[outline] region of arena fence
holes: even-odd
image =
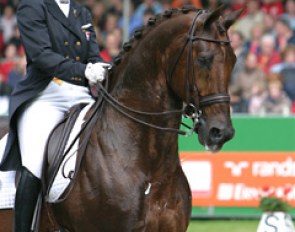
[[[295,206],[295,186],[294,182],[295,172],[295,117],[279,117],[275,116],[259,117],[248,116],[233,116],[233,124],[236,131],[234,139],[226,144],[220,153],[213,154],[204,150],[197,140],[196,134],[190,137],[180,137],[180,142],[179,146],[182,165],[187,176],[192,190],[193,198],[193,203],[192,218],[255,218],[260,217],[261,213],[258,207],[259,201],[263,195],[274,195],[285,198],[293,206]],[[290,214],[295,215],[295,210],[292,210]],[[184,119],[188,124],[188,120]]]

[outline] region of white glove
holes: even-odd
[[[99,81],[100,82],[104,80],[106,76],[108,69],[112,68],[111,67],[111,65],[107,63],[99,62],[98,63],[92,64],[93,63],[88,63],[85,70],[85,77],[89,80],[90,84],[95,84]]]

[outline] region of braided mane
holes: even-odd
[[[149,31],[154,28],[154,26],[158,25],[162,22],[174,16],[175,15],[183,14],[187,14],[191,11],[198,12],[196,11],[202,10],[191,6],[184,6],[183,8],[179,9],[175,9],[173,8],[169,10],[166,10],[164,13],[156,15],[156,16],[149,18],[148,23],[142,27],[135,30],[130,40],[129,41],[124,43],[120,52],[114,59],[113,64],[111,71],[112,72],[114,68],[120,64],[126,53],[130,51],[134,46],[135,43],[141,41],[144,35],[148,34]]]

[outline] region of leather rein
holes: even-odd
[[[105,87],[100,83],[97,84],[97,89],[98,93],[102,93],[102,97],[111,105],[118,111],[124,115],[128,118],[141,124],[148,126],[152,128],[157,129],[168,132],[174,132],[183,135],[191,135],[195,130],[197,133],[197,124],[200,118],[202,113],[201,108],[212,104],[221,103],[230,103],[230,98],[229,94],[225,93],[220,93],[212,94],[205,96],[200,96],[197,86],[193,84],[195,75],[194,67],[193,62],[193,43],[198,40],[201,40],[216,43],[229,45],[231,41],[227,40],[217,40],[198,36],[194,36],[196,28],[196,23],[198,16],[204,11],[200,10],[196,14],[194,18],[185,43],[173,67],[168,83],[171,82],[173,74],[182,54],[187,46],[189,47],[187,66],[186,87],[186,105],[183,109],[170,111],[156,112],[149,112],[139,111],[128,107],[124,105],[117,100],[109,94],[107,90],[108,82],[108,78],[106,78],[106,83]],[[188,131],[181,130],[173,128],[162,127],[149,123],[131,115],[130,113],[146,116],[160,116],[174,114],[183,114],[187,118],[191,118],[195,124],[191,127],[183,123],[181,124],[190,130]],[[191,95],[189,94],[192,92],[199,97],[199,101],[197,106],[190,102]],[[191,73],[189,73],[189,67],[193,67]]]
[[[193,85],[195,75],[193,61],[193,43],[198,40],[199,40],[222,44],[230,44],[230,40],[217,40],[193,35],[196,29],[196,22],[198,17],[203,11],[199,10],[194,18],[185,43],[180,52],[169,76],[167,82],[170,83],[172,79],[173,74],[182,54],[188,45],[189,49],[187,60],[186,91],[186,105],[183,109],[159,112],[146,112],[133,109],[124,105],[112,96],[108,91],[109,81],[107,77],[104,85],[99,82],[96,85],[98,96],[91,115],[89,119],[86,120],[80,131],[75,137],[65,152],[64,157],[69,153],[71,148],[86,128],[93,128],[97,118],[100,114],[104,100],[112,106],[119,112],[126,116],[128,118],[136,122],[149,127],[167,132],[172,132],[188,136],[192,135],[194,131],[197,132],[197,125],[202,113],[201,108],[205,107],[212,104],[221,103],[230,103],[230,96],[226,93],[218,93],[205,96],[200,96],[197,86]],[[186,131],[174,128],[162,127],[142,120],[130,114],[134,114],[144,116],[160,116],[182,114],[187,118],[191,118],[193,121],[193,128],[183,123],[181,124],[190,130]],[[86,135],[79,146],[79,150],[84,153],[90,133],[86,133]],[[199,100],[197,106],[190,102],[191,92],[195,95],[198,95]],[[68,176],[67,177],[63,169],[63,174],[65,178],[74,179],[77,174],[76,172],[73,176]],[[70,191],[60,200],[61,201],[66,199]],[[77,165],[77,166],[81,166],[81,157]],[[189,67],[193,67],[190,74]]]
[[[190,75],[189,70],[187,73],[186,84],[187,92],[186,101],[187,105],[183,109],[177,110],[158,112],[147,112],[135,110],[124,105],[112,96],[108,91],[109,81],[107,77],[103,86],[102,83],[98,82],[96,88],[97,88],[98,96],[91,115],[85,122],[78,134],[75,137],[68,147],[63,156],[65,158],[74,144],[79,138],[83,132],[87,128],[91,129],[95,126],[96,120],[99,116],[103,106],[104,100],[115,108],[116,110],[132,120],[146,126],[168,132],[174,132],[183,135],[189,136],[198,131],[196,127],[202,113],[201,108],[212,104],[230,102],[230,96],[226,93],[218,93],[200,97],[197,86],[193,85],[194,73],[194,68],[193,68]],[[189,129],[189,131],[185,131],[173,128],[162,127],[149,123],[131,115],[134,114],[145,116],[159,116],[175,114],[183,114],[184,116],[193,120],[195,126],[190,127],[183,123],[181,124]],[[186,46],[189,46],[188,61],[187,71],[189,67],[193,66],[193,53],[192,55],[193,42],[199,40],[223,44],[230,44],[230,41],[217,40],[213,39],[196,36],[193,35],[196,27],[195,23],[198,17],[203,11],[198,11],[194,19],[193,23],[188,34],[187,39],[178,57],[172,70],[173,73]],[[91,134],[89,131],[80,143],[78,150],[83,154],[86,150],[87,142]],[[192,91],[199,96],[199,101],[197,106],[189,102],[190,96],[190,91]],[[62,175],[66,178],[70,178],[72,184],[78,172],[70,173],[67,176],[63,167]],[[56,202],[63,202],[68,196],[73,185],[70,185],[70,187],[62,198]],[[77,162],[76,167],[81,166],[82,155]],[[172,79],[172,75],[170,75],[170,80]]]

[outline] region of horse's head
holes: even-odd
[[[208,149],[212,151],[217,151],[221,149],[224,143],[231,139],[234,135],[234,130],[232,126],[230,115],[230,98],[228,92],[228,86],[231,73],[236,60],[235,55],[230,45],[227,33],[228,29],[241,13],[241,11],[235,12],[222,19],[220,18],[222,8],[219,8],[214,11],[210,12],[202,10],[187,14],[186,26],[182,25],[183,29],[183,33],[181,37],[175,39],[173,45],[177,48],[168,55],[171,59],[170,63],[174,64],[168,72],[170,87],[187,105],[187,110],[195,122],[195,130],[198,134],[199,141]]]

